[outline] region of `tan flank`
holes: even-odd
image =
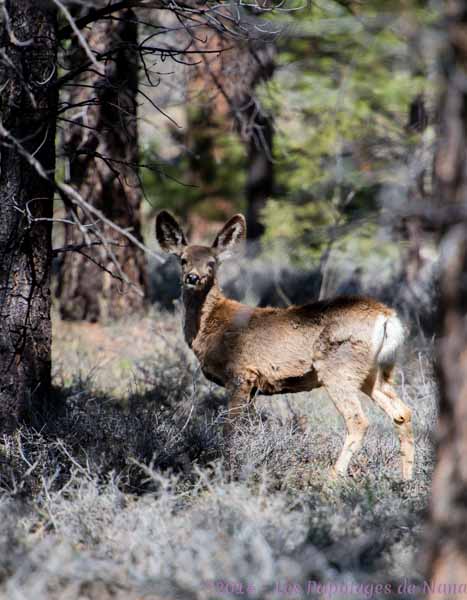
[[[361,392],[365,393],[392,419],[400,440],[403,479],[411,479],[414,460],[414,446],[410,408],[400,400],[391,382],[397,350],[403,342],[404,329],[394,310],[372,298],[362,297],[341,297],[288,308],[255,308],[224,297],[217,280],[217,267],[222,260],[240,246],[245,237],[246,225],[243,215],[236,215],[229,220],[218,234],[212,246],[188,245],[183,232],[173,217],[163,210],[156,218],[156,237],[162,249],[179,257],[183,275],[184,332],[186,340],[198,359],[205,377],[230,390],[229,415],[225,427],[227,435],[244,406],[249,404],[257,392],[265,395],[305,391],[324,386],[345,422],[347,432],[343,447],[334,467],[336,474],[345,475],[351,458],[361,447],[369,423],[362,409]]]

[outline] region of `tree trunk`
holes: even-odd
[[[424,265],[424,260],[422,256],[422,248],[425,236],[422,217],[418,216],[413,216],[405,219],[403,225],[407,246],[407,253],[405,261],[405,279],[410,288],[414,289],[420,277],[420,273]],[[408,199],[410,203],[426,200],[425,179],[426,172],[423,166],[423,143],[415,152],[410,170],[412,179],[408,194]],[[406,129],[411,135],[415,132],[422,134],[428,126],[428,115],[425,106],[425,101],[422,95],[417,95],[409,106],[409,117]]]
[[[258,247],[259,239],[265,230],[261,222],[261,212],[267,200],[273,194],[274,178],[273,145],[274,129],[272,116],[265,111],[256,94],[257,86],[271,78],[274,72],[274,66],[275,48],[273,44],[257,40],[250,42],[245,50],[243,61],[246,65],[242,68],[249,75],[243,78],[244,86],[238,86],[234,97],[235,113],[240,134],[247,147],[247,176],[245,189],[247,221],[248,225],[247,236],[250,243],[249,252],[254,254]]]
[[[438,370],[440,389],[440,413],[438,433],[437,463],[433,479],[431,517],[431,542],[430,571],[432,590],[429,598],[440,598],[440,585],[466,585],[467,563],[467,315],[467,222],[466,218],[467,198],[467,172],[466,168],[467,146],[466,132],[467,128],[467,48],[464,42],[467,37],[467,7],[465,3],[448,3],[447,28],[449,46],[447,56],[445,89],[440,108],[441,128],[435,164],[438,208],[442,210],[444,239],[442,245],[439,314]],[[466,589],[462,592],[454,590],[450,598],[465,598]],[[460,217],[459,208],[465,213]]]
[[[274,182],[273,141],[274,130],[272,118],[263,108],[256,94],[256,86],[271,78],[274,70],[274,47],[272,43],[254,39],[246,41],[229,37],[216,30],[206,28],[202,35],[204,42],[196,44],[199,51],[223,50],[218,54],[201,54],[197,65],[193,65],[189,82],[190,95],[197,98],[199,107],[190,111],[188,129],[188,145],[191,150],[191,170],[193,174],[191,181],[199,187],[201,198],[219,200],[216,182],[216,174],[218,158],[217,137],[234,126],[245,146],[247,156],[245,192],[248,240],[259,240],[264,231],[261,221],[261,212],[268,198],[272,195]]]
[[[19,421],[37,415],[43,407],[49,391],[50,381],[51,326],[50,311],[51,221],[38,219],[51,219],[53,206],[53,184],[40,177],[35,169],[25,158],[26,153],[32,154],[53,179],[55,168],[55,143],[57,96],[55,82],[57,39],[56,11],[52,2],[33,0],[7,0],[4,7],[9,18],[5,23],[2,39],[3,58],[0,64],[0,115],[2,126],[0,188],[0,432],[10,431]]]
[[[247,102],[251,107],[248,112],[251,123],[251,129],[247,140],[248,148],[248,170],[245,194],[247,205],[248,239],[257,242],[264,232],[264,227],[261,222],[261,212],[273,192],[274,180],[273,145],[273,135],[274,131],[272,117],[263,111],[262,107],[257,105],[254,98],[250,97]]]
[[[219,32],[207,27],[201,31],[199,37],[203,41],[194,41],[195,47],[200,53],[189,68],[187,86],[188,103],[185,142],[188,149],[188,182],[196,187],[196,197],[194,201],[201,206],[201,213],[203,208],[214,214],[221,220],[227,218],[231,212],[228,200],[225,196],[225,182],[219,178],[218,165],[223,158],[221,154],[218,141],[220,136],[232,129],[229,100],[225,92],[226,61],[229,51],[224,51],[228,46],[228,40]],[[188,220],[193,229],[192,238],[202,240],[202,230],[196,222],[198,215],[188,214]]]
[[[87,71],[74,83],[69,94],[69,102],[78,107],[71,124],[65,128],[65,150],[68,160],[68,179],[84,199],[100,210],[112,221],[123,229],[130,229],[137,238],[141,239],[140,209],[142,195],[137,171],[138,157],[137,112],[138,70],[137,26],[131,9],[114,14],[115,19],[103,19],[82,32],[90,48],[101,55],[109,52],[109,58],[101,64],[105,71],[105,77],[93,71]],[[110,244],[96,245],[66,254],[61,265],[58,292],[61,314],[64,319],[96,321],[117,318],[141,308],[147,291],[146,267],[144,254],[109,226],[103,224],[99,226],[103,237]],[[80,246],[85,242],[80,231],[75,225],[66,225],[66,245]],[[86,59],[80,46],[75,42],[73,66]],[[85,215],[79,213],[80,220],[86,222]]]

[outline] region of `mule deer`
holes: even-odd
[[[347,432],[343,446],[334,468],[335,474],[346,475],[350,459],[361,447],[369,423],[362,409],[360,394],[365,393],[391,418],[399,435],[403,478],[411,480],[414,460],[414,446],[410,408],[403,403],[395,391],[391,380],[397,351],[403,340],[404,330],[394,310],[372,298],[362,297],[341,297],[288,308],[254,308],[225,297],[217,284],[217,270],[219,263],[241,245],[246,233],[246,222],[241,214],[234,215],[219,232],[212,246],[188,245],[184,233],[174,218],[167,211],[161,211],[156,218],[156,237],[162,249],[180,257],[183,281],[184,329],[185,339],[199,360],[204,375],[210,380],[228,389],[230,393],[225,433],[229,433],[233,421],[258,392],[266,395],[305,391],[324,386],[345,422]]]

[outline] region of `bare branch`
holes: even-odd
[[[110,4],[98,10],[92,10],[86,15],[80,19],[74,20],[74,26],[70,24],[64,27],[59,31],[58,38],[60,40],[67,39],[75,32],[75,28],[79,30],[84,28],[85,26],[117,11],[135,7],[141,4],[140,0],[123,0],[114,4]]]
[[[15,146],[23,158],[35,169],[39,176],[48,181],[58,192],[64,201],[69,200],[76,205],[84,209],[88,214],[92,214],[104,223],[134,244],[144,252],[154,258],[161,263],[165,262],[158,253],[154,252],[139,240],[127,230],[120,227],[108,218],[98,209],[94,207],[89,203],[73,188],[67,184],[55,181],[51,179],[38,160],[28,152],[20,142],[8,131],[4,127],[0,120],[0,136],[6,139]]]
[[[157,259],[161,263],[165,262],[160,255],[152,251],[128,231],[120,227],[104,215],[101,211],[90,204],[73,188],[67,184],[63,183],[56,183],[56,186],[59,191],[61,196],[64,194],[69,198],[77,205],[83,207],[92,214],[97,217],[103,222],[126,238],[147,254]]]
[[[91,64],[93,64],[99,72],[100,66],[97,61],[92,51],[84,37],[81,33],[68,9],[64,5],[60,0],[52,0],[56,5],[63,13],[65,17],[69,23],[72,30],[78,38],[79,43],[88,57]]]
[[[53,255],[56,256],[62,253],[71,252],[78,252],[86,248],[94,246],[101,246],[103,245],[102,241],[94,241],[94,242],[78,244],[69,244],[52,250]],[[106,240],[106,244],[122,247],[124,245],[119,243],[112,240]],[[51,221],[56,222],[66,222],[70,224],[74,225],[75,223],[61,219],[50,219]],[[34,221],[40,220],[42,219],[34,219]]]

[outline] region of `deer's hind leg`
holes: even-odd
[[[369,422],[363,410],[361,402],[362,390],[368,377],[368,351],[365,345],[349,341],[337,345],[337,347],[320,347],[321,355],[326,357],[317,360],[315,364],[320,383],[325,387],[337,410],[343,418],[346,426],[346,434],[342,449],[334,466],[334,472],[339,475],[346,475],[351,458],[362,448],[365,435],[369,426]]]
[[[338,369],[331,374],[325,375],[322,379],[323,384],[337,410],[344,420],[346,428],[346,434],[343,446],[333,469],[335,474],[340,475],[346,475],[347,473],[349,464],[352,458],[362,447],[366,432],[369,426],[369,422],[363,410],[361,402],[361,383],[355,373],[348,370],[336,368]]]
[[[361,449],[365,435],[369,425],[368,420],[363,411],[362,405],[359,397],[360,392],[357,386],[343,389],[340,385],[328,384],[325,387],[337,410],[343,418],[346,426],[346,435],[342,449],[334,466],[335,473],[339,475],[346,475],[347,473],[349,464],[353,456]]]
[[[412,424],[412,411],[398,396],[391,382],[392,368],[379,373],[376,383],[371,394],[372,398],[375,402],[392,420],[398,435],[400,443],[400,450],[402,470],[402,479],[407,480],[412,479],[413,473],[415,448],[414,450],[414,438]]]

